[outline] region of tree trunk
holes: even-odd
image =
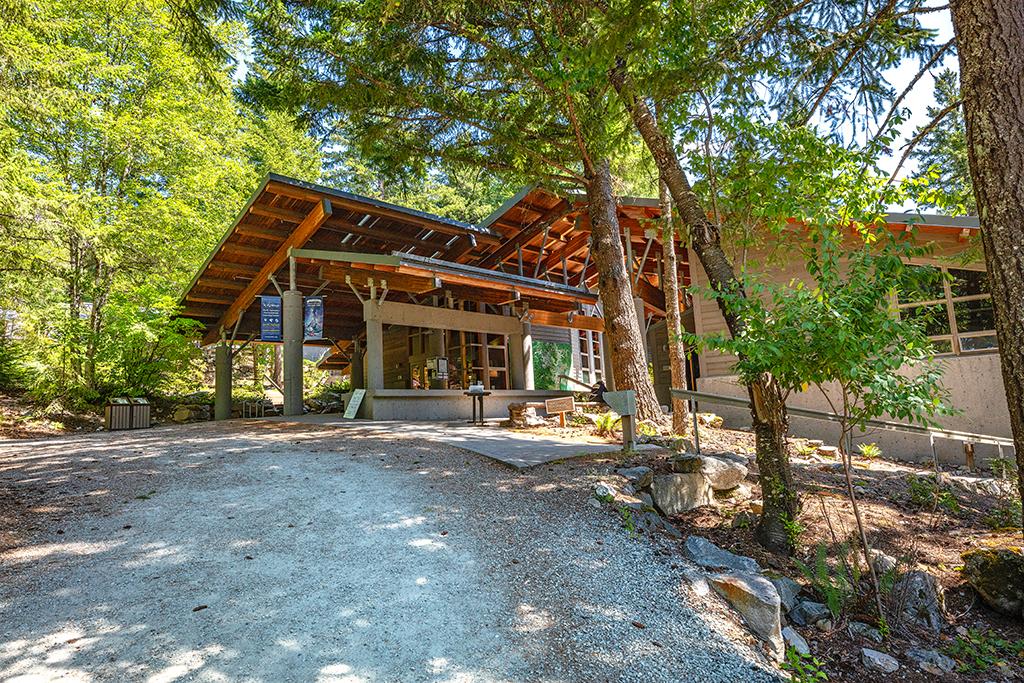
[[[1024,497],[1024,247],[1024,80],[1024,4],[1019,0],[952,0],[950,4],[958,46],[961,84],[967,133],[967,146],[973,186],[981,220],[981,233],[993,303],[1001,366],[1018,466],[1018,485]]]
[[[685,358],[685,347],[683,343],[680,307],[680,297],[677,261],[675,247],[675,234],[671,200],[667,187],[664,182],[659,182],[659,203],[663,228],[662,240],[663,250],[663,271],[662,285],[666,302],[666,329],[672,388],[686,388]],[[673,397],[671,400],[673,432],[681,435],[685,433],[689,419],[687,401]]]
[[[667,187],[684,223],[689,230],[692,247],[707,275],[713,289],[744,294],[742,285],[736,276],[732,264],[722,248],[719,226],[708,218],[707,213],[692,189],[669,139],[659,128],[647,103],[633,92],[631,80],[621,64],[610,72],[610,80],[654,158],[661,180]],[[786,446],[788,419],[781,389],[769,373],[748,385],[753,427],[756,439],[756,455],[764,507],[756,533],[758,541],[770,549],[789,552],[792,548],[786,525],[796,519],[798,502]],[[744,324],[719,298],[718,304],[731,334],[735,336],[743,332]]]
[[[636,394],[637,419],[661,421],[662,415],[647,368],[643,340],[632,297],[629,277],[625,267],[624,252],[620,236],[617,207],[613,193],[608,159],[596,161],[594,173],[587,177],[588,211],[591,223],[591,254],[598,271],[598,284],[605,324],[605,341],[611,344],[613,376],[617,390],[632,389]]]

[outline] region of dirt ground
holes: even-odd
[[[985,656],[957,655],[964,670],[942,679],[952,681],[1024,680],[1024,624],[994,613],[982,604],[960,573],[962,553],[977,547],[1021,546],[1021,529],[1007,527],[1005,498],[951,484],[927,489],[931,468],[881,459],[854,458],[854,479],[871,546],[901,560],[903,568],[923,567],[938,577],[945,588],[948,626],[939,636],[905,625],[897,625],[884,647],[849,635],[846,626],[850,620],[872,621],[873,605],[855,605],[825,634],[813,628],[799,629],[833,681],[862,681],[866,672],[858,660],[860,647],[870,647],[892,653],[904,663],[894,679],[904,681],[935,681],[899,654],[914,646],[948,651],[973,633],[985,632],[985,642],[1001,638],[1015,644],[1016,654],[991,655],[994,665],[984,666]],[[800,518],[799,553],[792,559],[766,552],[753,538],[753,521],[747,497],[720,500],[718,506],[697,509],[672,519],[684,533],[701,535],[738,554],[754,557],[765,567],[809,585],[819,546],[826,547],[829,561],[838,562],[837,548],[855,537],[855,522],[846,494],[845,480],[837,460],[799,453],[803,440],[792,439],[790,453],[803,502]],[[754,436],[748,432],[701,427],[702,450],[754,455]],[[640,457],[634,461],[666,469],[669,453]],[[760,499],[760,488],[752,482],[750,499]],[[909,481],[915,477],[926,486],[914,489]],[[953,472],[958,477],[968,476],[966,472]]]
[[[159,681],[779,681],[754,640],[717,599],[692,595],[674,542],[629,536],[615,513],[589,505],[592,486],[616,463],[583,459],[518,472],[440,442],[348,427],[336,428],[272,421],[231,421],[0,444],[0,680]]]

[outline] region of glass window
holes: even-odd
[[[953,306],[957,328],[959,333],[970,332],[975,332],[995,329],[994,313],[991,298],[953,302]]]
[[[901,302],[907,303],[939,300],[945,297],[943,282],[943,274],[940,269],[929,266],[912,266],[905,267],[897,285],[898,291],[898,297]]]
[[[939,353],[956,353],[987,350],[996,348],[994,316],[986,272],[952,268],[947,269],[924,266],[908,266],[896,287],[901,318],[918,322]]]
[[[901,310],[901,317],[905,320],[911,320],[921,325],[926,335],[930,337],[934,336],[951,335],[947,311],[945,303],[907,307]]]
[[[951,293],[954,298],[967,296],[990,295],[987,279],[987,274],[982,271],[975,271],[951,268],[948,271],[951,277],[950,282]]]

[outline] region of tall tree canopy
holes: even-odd
[[[316,180],[321,167],[316,145],[284,115],[254,116],[233,99],[230,64],[198,60],[176,40],[175,16],[162,0],[125,4],[107,0],[57,1],[44,3],[15,2],[0,32],[0,265],[0,309],[14,312],[21,337],[38,372],[39,389],[50,396],[74,391],[87,400],[100,391],[150,391],[164,378],[168,363],[179,365],[191,352],[181,336],[185,328],[169,319],[184,285],[209,253],[260,176],[270,170]],[[219,24],[214,30],[223,44],[239,50],[245,36],[238,24]]]

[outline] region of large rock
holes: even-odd
[[[862,662],[866,668],[885,673],[894,673],[899,670],[900,666],[898,661],[890,655],[868,648],[862,648],[861,655]]]
[[[975,589],[986,604],[999,613],[1020,618],[1024,617],[1024,554],[1018,550],[1006,548],[999,549],[981,549],[967,552],[962,556],[964,561],[963,575],[970,585]]]
[[[813,625],[821,621],[830,619],[832,616],[831,612],[827,606],[821,603],[806,600],[798,603],[794,609],[789,612],[789,618],[799,626],[806,626]]]
[[[770,581],[761,575],[748,572],[729,572],[709,576],[709,582],[713,589],[729,602],[732,607],[739,613],[752,632],[768,644],[770,652],[780,662],[786,653],[782,635],[779,595]]]
[[[940,631],[945,622],[944,613],[944,595],[942,587],[937,578],[930,573],[920,570],[913,570],[900,576],[893,586],[893,592],[901,606],[901,616],[905,622],[913,623],[936,632]]]
[[[717,491],[725,491],[735,488],[746,479],[748,471],[746,466],[734,461],[709,456],[704,458],[704,468],[702,472],[709,480],[713,489]]]
[[[670,467],[674,473],[699,473],[705,476],[715,491],[726,491],[736,487],[745,480],[748,472],[746,465],[738,461],[739,456],[723,457],[704,455],[684,454],[671,459]]]
[[[783,610],[787,613],[791,611],[797,603],[797,599],[802,589],[801,585],[795,581],[787,577],[769,578],[779,594]]]
[[[616,474],[626,478],[636,491],[639,491],[649,487],[653,481],[653,471],[650,467],[642,466],[636,466],[638,467],[624,468],[616,470]]]
[[[687,556],[696,564],[706,569],[717,570],[731,570],[741,572],[759,573],[761,569],[757,562],[751,558],[737,555],[721,548],[700,536],[690,535],[684,545],[684,550]]]
[[[652,496],[657,509],[665,515],[673,515],[688,511],[692,509],[713,503],[713,489],[704,475],[698,473],[655,475],[651,487]]]
[[[794,629],[791,626],[787,626],[781,630],[783,638],[787,646],[792,648],[802,655],[810,655],[810,648],[806,640]]]
[[[916,663],[921,670],[936,676],[942,676],[950,673],[956,668],[956,661],[949,657],[935,650],[915,649],[906,650],[907,657]]]

